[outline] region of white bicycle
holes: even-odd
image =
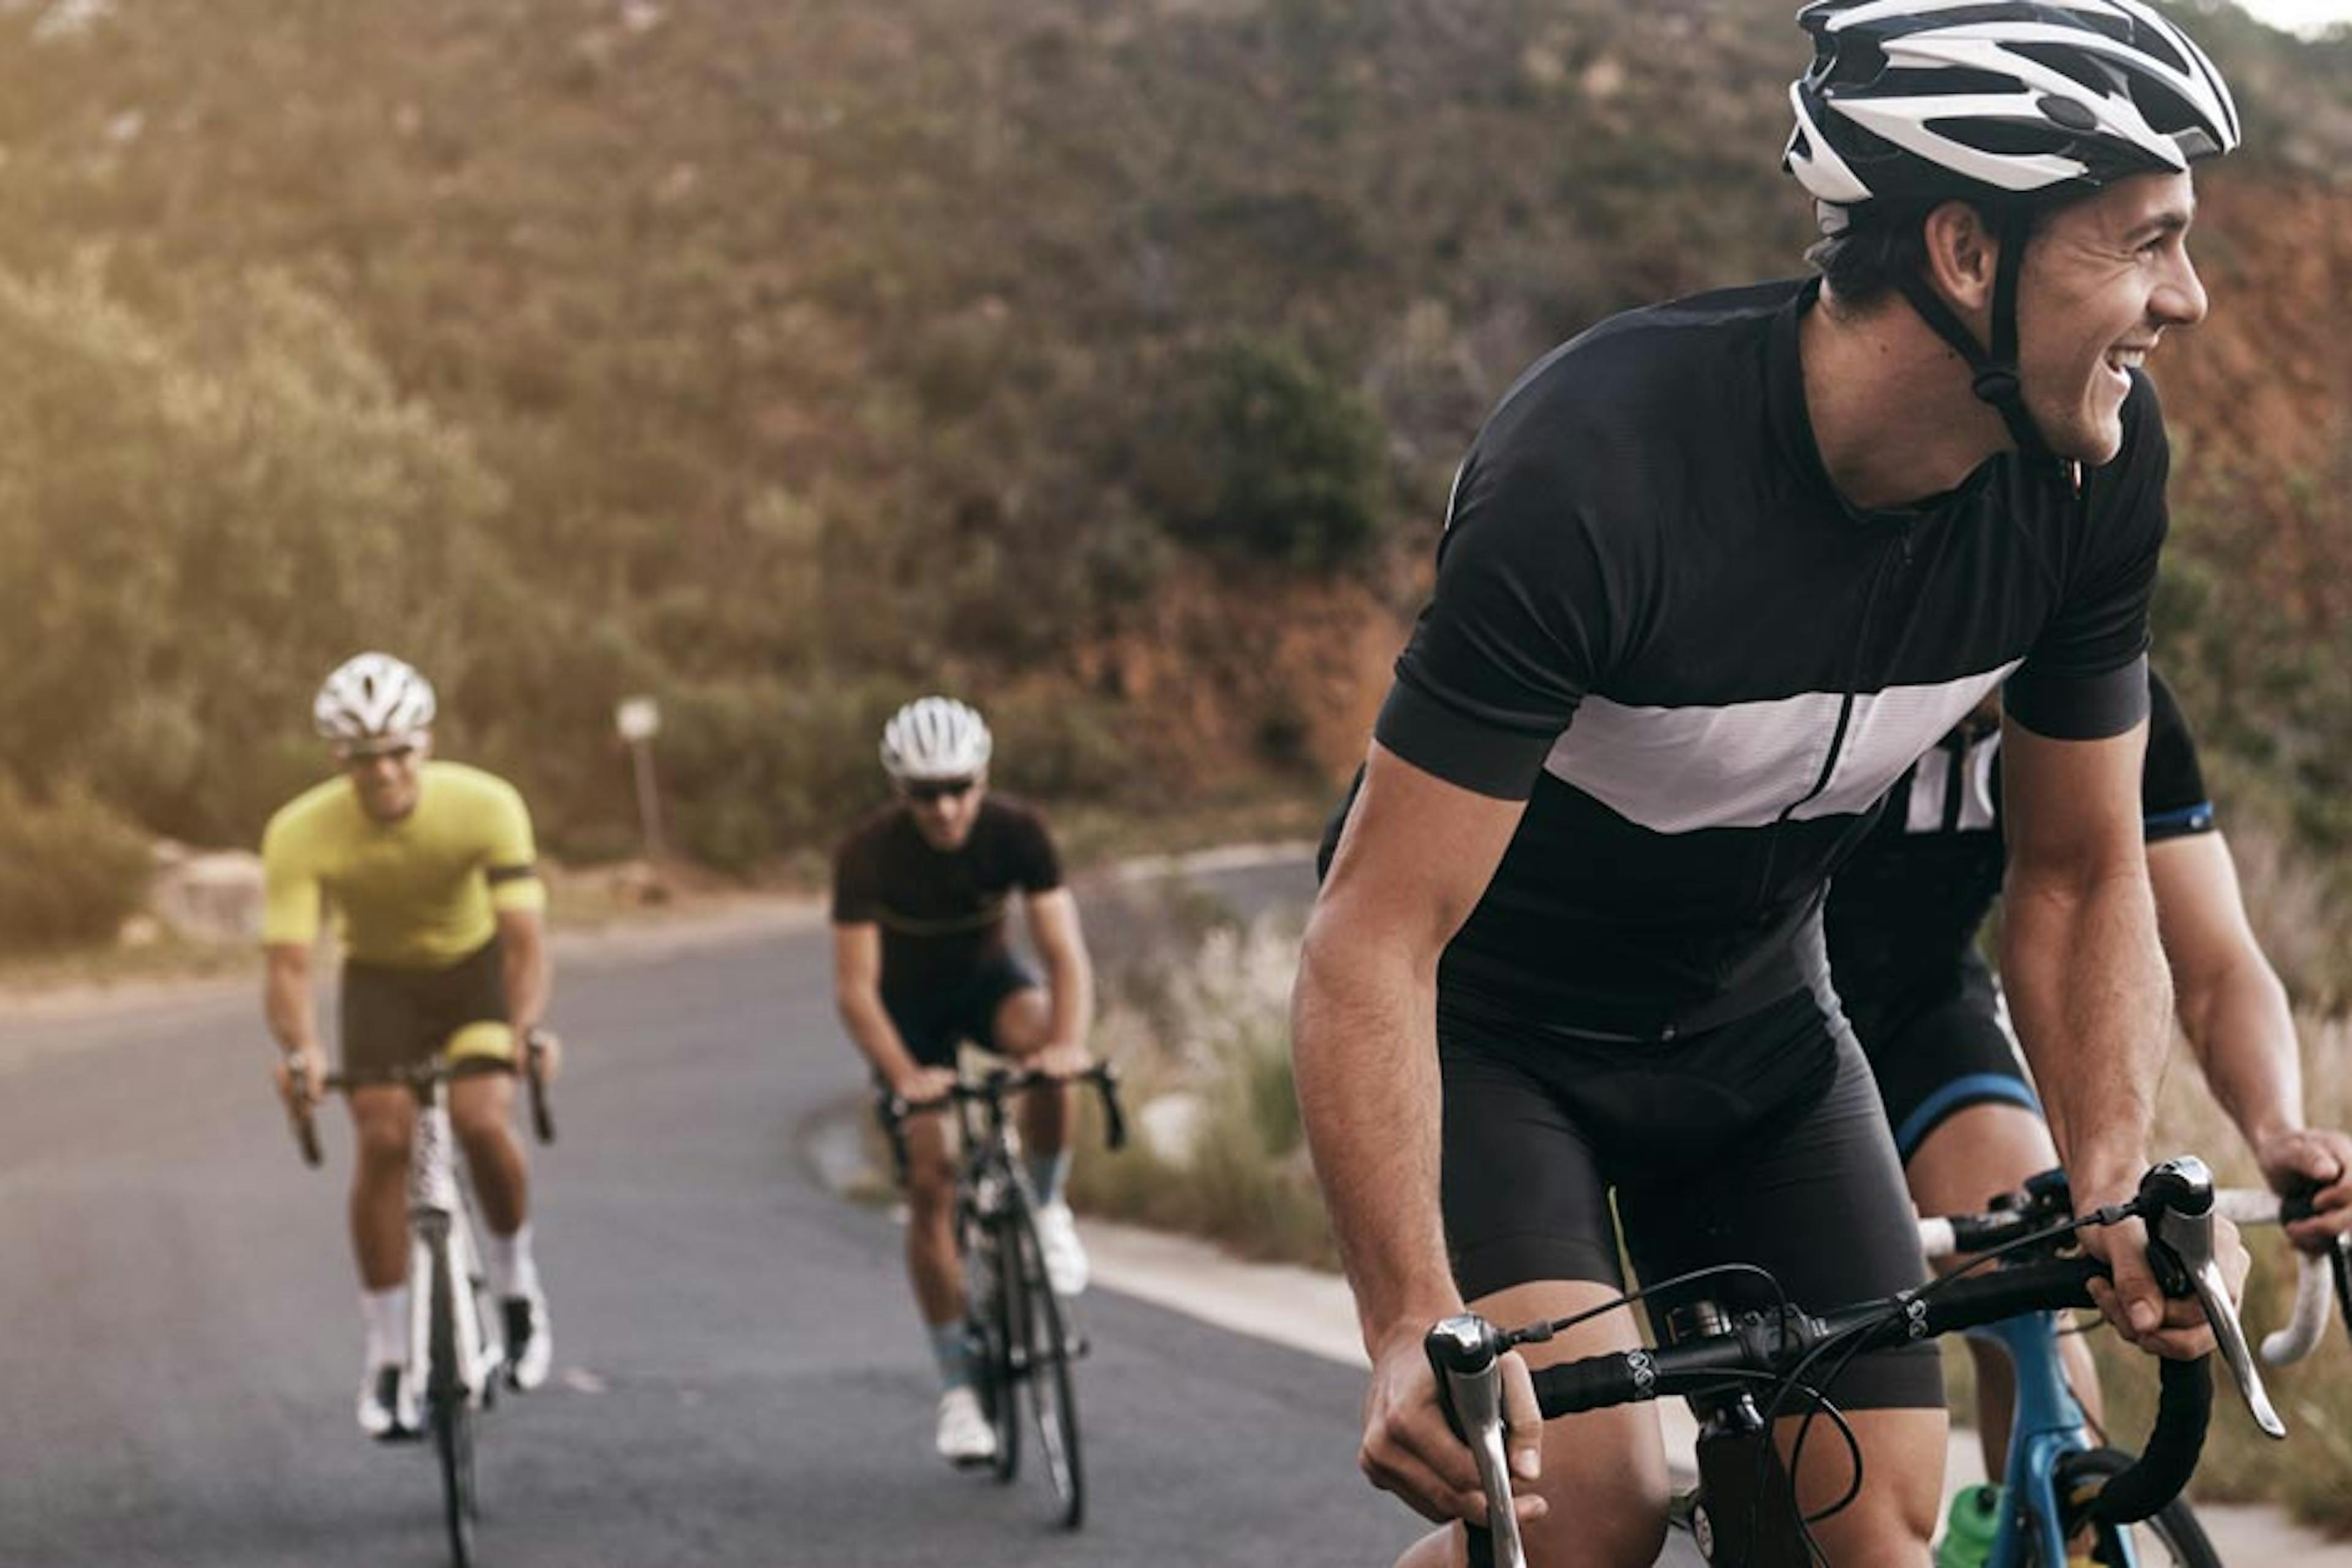
[[[401,1068],[328,1076],[324,1085],[330,1092],[383,1084],[401,1084],[416,1097],[418,1110],[411,1148],[407,1189],[410,1258],[411,1301],[409,1367],[422,1370],[425,1421],[436,1451],[452,1557],[458,1568],[470,1568],[476,1560],[474,1532],[478,1511],[475,1463],[475,1416],[492,1403],[505,1355],[495,1316],[488,1309],[472,1218],[456,1167],[455,1140],[445,1098],[453,1066],[437,1059]],[[551,1142],[554,1135],[536,1050],[525,1053],[533,1124],[540,1142]],[[289,1104],[297,1141],[306,1164],[319,1166],[322,1156],[310,1107],[298,1097]]]

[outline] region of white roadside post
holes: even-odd
[[[646,896],[656,901],[666,898],[668,891],[664,869],[667,858],[651,743],[660,730],[660,712],[655,697],[641,695],[624,698],[615,707],[615,725],[621,738],[628,744],[633,757],[635,792],[649,875]]]

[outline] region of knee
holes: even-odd
[[[1531,1562],[1646,1567],[1659,1561],[1667,1536],[1667,1497],[1663,1485],[1655,1497],[1633,1492],[1579,1495],[1573,1500],[1553,1497],[1547,1515],[1522,1530]]]
[[[1642,1566],[1655,1563],[1665,1543],[1671,1482],[1663,1455],[1654,1440],[1578,1447],[1563,1455],[1558,1443],[1548,1439],[1541,1490],[1549,1505],[1547,1514],[1525,1531],[1533,1561]]]
[[[404,1172],[410,1156],[410,1131],[404,1121],[395,1118],[365,1118],[356,1124],[355,1172],[362,1181],[397,1180]]]
[[[1937,1522],[1940,1492],[1905,1488],[1882,1489],[1874,1499],[1868,1492],[1853,1506],[1855,1517],[1843,1535],[1844,1555],[1854,1561],[1874,1562],[1923,1561]]]
[[[919,1163],[909,1167],[907,1193],[910,1223],[925,1227],[947,1224],[952,1210],[954,1184],[952,1169],[945,1161],[935,1163]]]
[[[452,1108],[451,1125],[456,1137],[470,1152],[486,1147],[494,1147],[509,1136],[509,1123],[502,1106],[474,1105],[460,1109]]]
[[[1052,1004],[1045,990],[1032,986],[1013,994],[1000,1005],[992,1021],[993,1046],[1003,1053],[1018,1058],[1034,1054],[1046,1044],[1052,1029]]]

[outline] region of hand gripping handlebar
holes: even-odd
[[[1466,1312],[1445,1319],[1429,1329],[1423,1343],[1441,1388],[1441,1402],[1454,1430],[1470,1447],[1488,1504],[1487,1529],[1470,1533],[1471,1568],[1525,1568],[1526,1558],[1511,1499],[1501,1407],[1499,1361],[1505,1348],[1500,1332],[1485,1319]]]

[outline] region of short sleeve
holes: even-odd
[[[1500,799],[1528,799],[1547,755],[1601,674],[1618,615],[1602,552],[1584,512],[1576,503],[1556,453],[1486,458],[1475,450],[1457,479],[1439,552],[1436,588],[1401,658],[1374,732],[1384,746],[1414,766],[1462,787]]]
[[[503,911],[530,911],[545,909],[545,886],[537,872],[534,833],[527,806],[519,791],[500,781],[490,790],[484,814],[485,840],[482,861],[493,909]]]
[[[2215,822],[2193,736],[2174,695],[2161,677],[2151,671],[2149,679],[2149,730],[2143,777],[2142,800],[2146,838],[2150,843],[2213,830]]]
[[[879,873],[871,838],[858,833],[845,840],[835,851],[831,919],[835,924],[860,924],[878,921],[881,907]]]
[[[2125,410],[2125,445],[2116,458],[2084,479],[2084,525],[2074,545],[2058,609],[2004,690],[2004,709],[2036,734],[2062,740],[2099,740],[2124,733],[2148,714],[2145,669],[2149,606],[2168,518],[2165,491],[2170,458],[2160,412],[2151,383],[2137,374]]]
[[[317,939],[322,918],[322,889],[310,857],[303,850],[296,826],[283,811],[269,822],[262,841],[264,901],[261,939],[265,944],[310,945]]]
[[[1024,811],[1013,818],[1014,829],[1008,837],[1013,881],[1027,893],[1035,894],[1053,890],[1063,885],[1063,870],[1052,838],[1041,818]]]

